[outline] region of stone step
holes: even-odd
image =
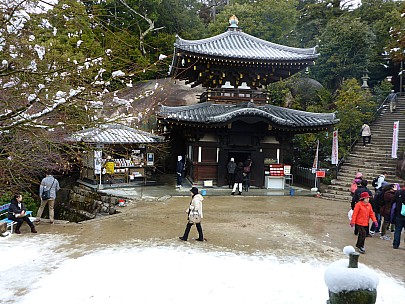
[[[324,192],[322,193],[322,197],[331,199],[336,200],[343,201],[347,201],[347,202],[351,201],[351,196],[349,195],[336,194],[332,193]]]

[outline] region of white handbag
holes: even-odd
[[[189,223],[200,223],[201,221],[201,216],[198,210],[194,209],[195,210],[190,210],[188,217]]]

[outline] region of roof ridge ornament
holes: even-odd
[[[227,28],[230,30],[234,30],[238,28],[238,24],[239,22],[238,18],[234,15],[233,15],[229,18],[229,22],[230,26]]]

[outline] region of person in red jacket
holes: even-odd
[[[369,193],[363,192],[360,197],[360,200],[355,206],[350,224],[351,228],[355,226],[358,230],[358,237],[357,241],[356,246],[359,250],[360,253],[365,253],[364,245],[366,236],[366,231],[368,228],[370,217],[376,227],[378,227],[378,223],[374,213],[371,205],[369,202],[370,197],[371,197]]]

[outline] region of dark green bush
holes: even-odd
[[[38,206],[31,194],[27,192],[22,192],[23,202],[25,205],[27,210],[33,211],[33,214],[36,214],[39,207]],[[0,197],[0,205],[6,204],[11,202],[13,195],[11,192],[4,192]]]

